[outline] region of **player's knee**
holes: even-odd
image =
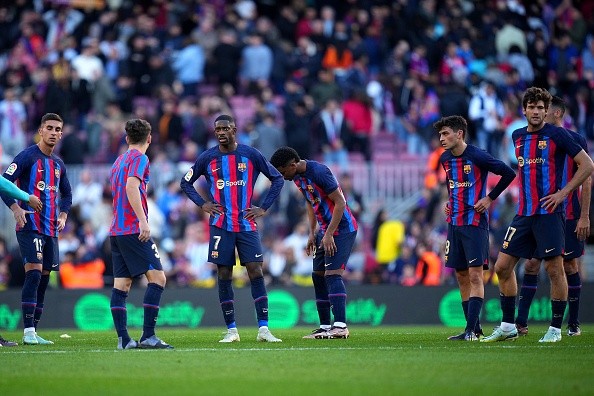
[[[539,273],[540,269],[540,260],[538,259],[532,259],[525,262],[524,269],[525,274],[532,275],[536,275]]]
[[[261,277],[263,277],[262,267],[261,263],[248,263],[247,265],[246,263],[246,268],[248,275],[249,279],[255,279]]]
[[[579,272],[579,268],[578,263],[576,259],[573,259],[568,261],[564,261],[563,265],[565,274],[568,275],[572,275],[578,272]]]

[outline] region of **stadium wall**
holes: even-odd
[[[397,287],[386,285],[371,286],[352,286],[348,287],[347,316],[349,324],[373,326],[388,325],[429,325],[442,324],[446,326],[465,327],[458,289],[451,287]],[[97,290],[49,290],[46,296],[44,313],[41,324],[45,328],[75,329],[92,331],[111,330],[113,326],[109,304],[111,291],[107,289]],[[159,326],[188,328],[224,326],[215,289],[188,289],[167,289],[163,295],[159,317]],[[296,288],[269,289],[270,328],[290,328],[298,325],[317,326],[318,320],[312,288]],[[21,328],[21,293],[18,289],[0,292],[0,330],[15,330]],[[235,290],[236,319],[239,326],[256,326],[256,321],[250,288],[240,288]],[[550,302],[548,296],[548,287],[539,287],[530,312],[529,323],[546,323],[550,321]],[[486,299],[481,318],[482,322],[499,322],[501,318],[498,288],[489,285],[485,292]],[[139,288],[131,291],[128,301],[128,318],[130,328],[142,327],[143,315],[142,301],[145,290]],[[583,323],[594,323],[594,305],[585,303],[581,304],[580,319]],[[584,296],[594,296],[594,285],[585,284],[582,290]]]

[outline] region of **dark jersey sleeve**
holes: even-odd
[[[513,169],[500,160],[495,158],[490,154],[484,150],[476,149],[473,161],[474,162],[481,167],[494,174],[501,176],[500,180],[488,194],[489,198],[495,200],[513,181],[516,175]]]
[[[180,187],[192,202],[193,202],[200,207],[206,202],[200,195],[196,190],[193,185],[196,180],[205,173],[206,165],[208,160],[208,156],[204,153],[202,153],[191,168],[182,178],[180,182]]]

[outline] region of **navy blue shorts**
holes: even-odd
[[[326,256],[325,251],[321,244],[323,233],[319,232],[316,236],[316,251],[313,260],[313,271],[325,271],[330,270],[345,269],[357,236],[357,231],[344,234],[334,235],[334,240],[336,247],[336,253],[332,256]]]
[[[114,278],[132,278],[144,274],[150,270],[163,270],[156,244],[150,239],[145,242],[141,242],[138,238],[139,234],[110,236],[110,242],[111,246]]]
[[[528,216],[522,216],[516,215],[506,232],[501,250],[501,252],[508,254],[515,257],[520,257],[528,259],[533,258],[543,259],[562,255],[565,243],[565,221],[563,213],[557,213]]]
[[[24,264],[30,263],[35,264],[42,264],[43,270],[52,271],[59,271],[59,253],[58,238],[45,235],[32,231],[18,231],[16,235],[19,246],[22,259]]]
[[[488,270],[489,246],[489,231],[486,229],[471,225],[459,226],[448,224],[448,235],[445,248],[445,266],[449,268],[453,268],[457,270],[465,270],[470,267],[487,266]]]
[[[575,231],[577,226],[578,219],[573,219],[571,220],[566,220],[565,248],[563,256],[563,260],[571,260],[583,256],[585,247],[585,242],[579,240]]]
[[[210,226],[209,256],[208,260],[216,265],[229,266],[234,266],[236,263],[236,256],[235,252],[236,248],[239,256],[240,262],[242,266],[252,262],[263,262],[263,255],[260,237],[258,231],[251,231],[233,232],[225,230],[215,226]]]

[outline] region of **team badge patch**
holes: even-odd
[[[211,253],[211,257],[216,259],[217,257],[218,259],[218,251],[212,251]]]
[[[538,143],[538,148],[542,150],[545,149],[546,149],[547,145],[547,141],[545,140],[540,140]]]
[[[57,168],[54,170],[55,178],[59,178],[60,176],[60,170],[61,169]]]
[[[314,189],[312,185],[307,185],[307,190],[311,193],[313,194],[314,193]]]
[[[192,178],[193,174],[193,170],[191,168],[186,174],[184,177],[185,180],[189,182]]]
[[[37,252],[36,255],[38,260],[42,260],[43,256],[41,252]]]
[[[247,168],[247,164],[243,162],[239,162],[241,163],[238,163],[238,169],[240,172],[244,172]]]
[[[17,164],[15,163],[11,163],[9,167],[7,169],[5,173],[8,175],[13,175],[14,173],[17,169]]]
[[[471,165],[467,164],[468,165],[464,165],[463,170],[465,174],[470,174],[471,170]]]
[[[507,249],[509,244],[509,243],[508,241],[504,241],[502,247],[504,248],[502,249]]]

